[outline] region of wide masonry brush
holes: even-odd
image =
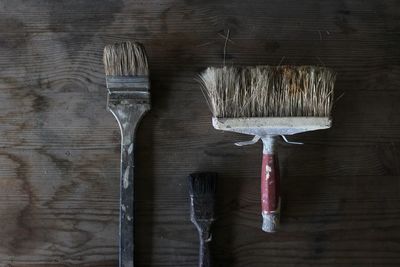
[[[253,144],[260,138],[263,143],[263,152],[261,176],[261,201],[263,222],[262,229],[266,232],[275,232],[279,224],[281,200],[279,188],[280,188],[279,165],[275,145],[276,137],[329,128],[332,124],[330,115],[332,107],[335,73],[326,67],[302,66],[252,66],[248,67],[208,67],[200,76],[200,81],[210,108],[213,114],[212,123],[215,129],[251,135],[256,137],[250,142],[242,142],[242,144]]]

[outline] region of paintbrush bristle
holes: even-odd
[[[277,117],[300,116],[308,116],[325,117],[329,116],[332,108],[333,94],[333,90],[336,76],[333,71],[325,67],[305,66],[279,66],[275,67],[269,66],[255,66],[253,67],[208,67],[200,76],[200,80],[210,108],[214,116],[220,118],[257,117]]]
[[[137,42],[131,42],[127,41],[125,42],[117,43],[110,45],[105,46],[104,51],[103,57],[103,61],[105,66],[105,72],[107,76],[148,76],[148,65],[146,53],[143,45]]]
[[[209,226],[214,219],[214,209],[216,188],[217,173],[204,172],[202,173],[193,173],[188,176],[188,181],[189,191],[191,202],[191,221],[197,226],[199,230],[203,230]],[[201,225],[198,223],[203,222]]]
[[[189,195],[193,196],[214,195],[216,190],[216,173],[193,173],[188,176]]]

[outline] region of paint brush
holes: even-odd
[[[119,236],[120,240],[119,253],[119,267],[134,267],[134,155],[134,145],[135,133],[138,123],[146,112],[150,110],[150,86],[148,72],[148,66],[146,54],[144,48],[140,43],[127,41],[111,45],[107,45],[104,49],[103,59],[105,67],[106,81],[108,93],[107,105],[108,109],[115,117],[119,125],[121,133],[121,161],[120,184],[120,213]]]
[[[214,211],[215,201],[216,185],[217,173],[204,172],[202,173],[193,173],[188,176],[188,183],[190,199],[190,214],[191,220],[198,230],[200,242],[199,257],[199,267],[207,267],[211,266],[211,256],[209,244],[212,241],[211,226],[214,220]]]
[[[212,123],[215,129],[240,133],[254,136],[253,141],[236,143],[239,145],[255,144],[260,138],[263,143],[263,153],[261,177],[261,201],[263,222],[262,229],[267,232],[275,232],[279,224],[281,200],[279,190],[280,183],[278,158],[275,148],[275,142],[278,136],[290,135],[310,131],[329,128],[331,124],[330,116],[332,105],[335,74],[332,70],[324,67],[306,66],[249,66],[247,67],[208,67],[200,76],[200,81],[210,108],[213,114]]]

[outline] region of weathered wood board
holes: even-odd
[[[90,0],[48,1],[0,0],[0,266],[18,267],[99,266],[117,266],[119,150],[119,133],[116,121],[106,109],[106,90],[101,58],[104,44],[127,39],[141,40],[147,48],[151,69],[153,109],[143,120],[138,132],[136,159],[137,222],[136,259],[138,266],[196,266],[198,241],[195,229],[189,220],[188,197],[185,177],[192,171],[216,171],[220,174],[218,208],[219,218],[215,225],[213,250],[217,266],[400,266],[400,2],[395,0],[298,1],[294,0],[216,1]],[[225,37],[230,32],[225,56],[226,64],[313,64],[330,66],[338,72],[336,95],[341,96],[333,110],[334,122],[333,129],[296,136],[291,139],[306,143],[302,146],[279,144],[284,199],[281,231],[273,235],[262,233],[259,201],[260,145],[238,148],[233,143],[250,137],[213,130],[211,116],[195,78],[207,65],[223,65]]]

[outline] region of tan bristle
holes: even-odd
[[[234,118],[241,117],[276,117],[299,116],[313,116],[322,117],[329,116],[331,111],[333,98],[333,90],[336,77],[335,73],[331,70],[324,67],[306,66],[280,66],[276,67],[268,66],[255,66],[253,67],[224,67],[220,68],[212,67],[207,68],[200,76],[200,81],[212,113],[216,117]]]
[[[116,43],[111,45],[107,45],[104,49],[103,60],[105,68],[105,72],[107,76],[137,76],[141,75],[146,76],[148,75],[148,66],[146,54],[143,45],[137,42],[133,42],[125,41],[127,42]]]

